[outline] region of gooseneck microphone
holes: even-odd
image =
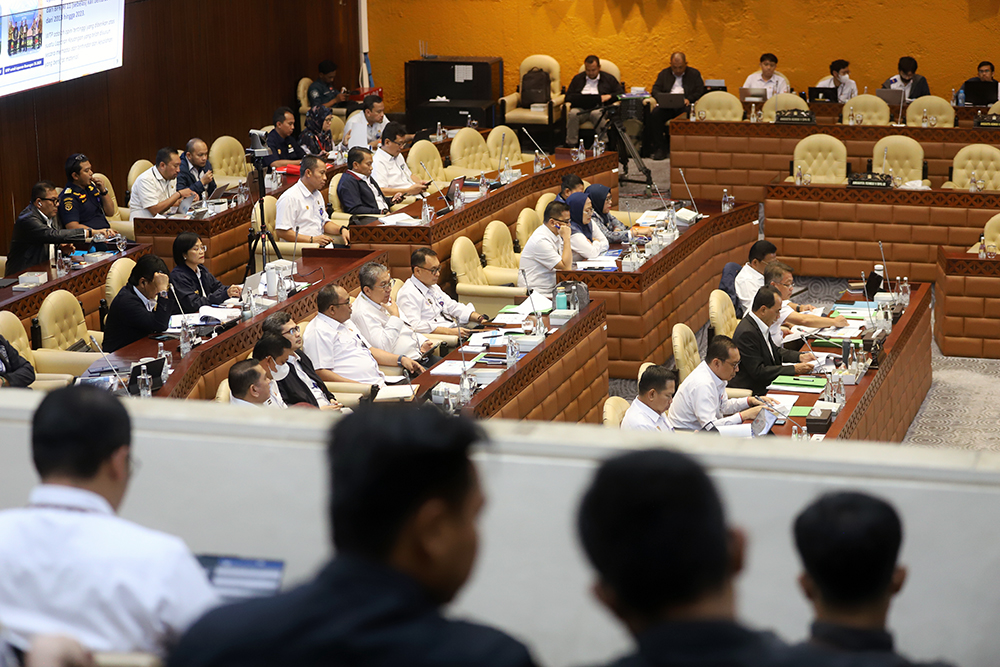
[[[101,354],[103,358],[109,366],[123,388],[127,390],[127,384],[117,370],[110,359],[104,351],[101,346],[93,335],[89,336],[91,342]]]
[[[685,177],[683,168],[678,168],[679,172],[681,176],[690,199],[696,215],[698,218],[702,217],[698,209],[698,208]]]

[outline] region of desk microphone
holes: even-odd
[[[770,412],[778,417],[786,420],[799,427],[803,432],[808,433],[806,427],[795,420],[788,414],[774,408],[768,404],[762,402],[762,408]]]
[[[522,130],[528,138],[529,138],[536,148],[545,158],[548,166],[544,168],[554,168],[554,164],[546,153],[542,150],[540,146],[529,133],[526,127],[521,127]]]
[[[505,142],[506,133],[504,132],[502,135],[501,143],[498,161],[498,167],[497,169],[498,173],[501,172],[503,165],[503,161],[504,155],[503,151]]]
[[[685,177],[683,168],[678,168],[688,194],[693,206],[696,215],[696,219],[700,219],[702,217],[698,209],[698,208]]]
[[[898,117],[897,124],[902,125],[902,113],[903,103],[906,97],[906,91],[902,90],[901,98]]]
[[[880,240],[878,241],[883,264],[883,270],[885,273],[884,279],[889,292],[892,293],[892,286],[889,280],[889,272],[887,263],[885,259],[882,241]]]
[[[886,169],[887,157],[888,148],[887,146],[884,150],[883,163],[883,172],[881,173],[885,174],[886,173]]]
[[[444,192],[436,182],[436,181],[425,165],[423,161],[420,161],[419,163],[424,171],[431,181],[434,186],[438,188],[439,196],[440,199],[444,199],[447,204],[447,199]]]
[[[863,295],[865,299],[866,308],[868,312],[868,322],[873,329],[876,326],[872,316],[871,311],[869,299],[867,291],[867,281],[865,276],[865,272],[862,270],[861,274],[862,278],[863,288]]]
[[[297,224],[294,228],[295,235],[293,247],[292,261],[294,265],[296,255],[298,238],[300,226]]]
[[[186,314],[182,306],[173,284],[172,282],[169,286],[171,291],[173,294],[180,311],[181,316],[182,315]]]
[[[527,296],[532,309],[536,317],[536,323],[535,332],[540,334],[544,337],[547,332],[539,312],[533,299],[533,294],[534,290],[529,288],[525,270],[523,269],[518,269],[525,283],[525,287]]]
[[[124,381],[110,359],[104,351],[101,346],[93,335],[90,335],[90,340],[100,353],[120,383],[123,388],[127,391],[128,384]]]

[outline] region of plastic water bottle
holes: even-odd
[[[192,348],[192,334],[190,326],[186,320],[184,320],[181,327],[181,331],[179,349],[180,354],[182,358],[186,357],[190,352]]]
[[[575,313],[579,313],[580,309],[580,302],[576,290],[571,290],[568,296],[568,301],[569,309]]]
[[[57,248],[56,255],[56,265],[55,265],[57,277],[62,277],[66,275],[65,267],[64,262],[62,250]]]
[[[697,120],[697,117],[694,105],[695,104],[691,104],[690,107],[689,120],[693,122]]]
[[[803,178],[801,165],[799,165],[796,170],[795,175],[795,185],[800,186],[803,184]]]
[[[165,351],[163,342],[158,342],[157,358],[164,358],[164,363],[161,375],[161,379],[164,383],[169,376],[172,365],[172,355]]]
[[[800,435],[798,426],[793,424],[791,434],[791,440],[796,441],[800,440]]]
[[[245,322],[253,318],[252,299],[252,295],[250,290],[244,290],[243,297],[241,303],[241,322]]]
[[[724,188],[722,198],[722,212],[726,212],[730,210],[729,203],[729,199],[728,190]]]
[[[853,106],[849,106],[848,121],[848,125],[850,126],[854,126],[855,124],[855,118],[853,110]]]
[[[926,108],[924,108],[922,113],[921,128],[928,128],[929,126],[928,113]]]
[[[977,192],[977,181],[976,172],[972,171],[970,178],[969,188],[969,192]]]
[[[578,146],[577,153],[577,161],[583,161],[586,157],[586,150],[584,140],[580,139]]]
[[[534,156],[534,173],[540,173],[543,169],[542,165],[543,163],[542,158],[540,153],[536,149]]]
[[[485,172],[481,170],[479,181],[479,190],[480,198],[485,197],[488,191],[487,178],[486,180]]]
[[[151,378],[147,371],[145,363],[141,368],[141,373],[138,379],[139,391],[140,398],[151,398]]]
[[[751,108],[749,116],[749,122],[754,123],[758,122],[757,121],[755,104],[751,104]]]
[[[908,282],[908,277],[904,276],[903,281],[901,288],[901,297],[904,308],[909,307],[911,292],[911,288]]]
[[[431,221],[431,206],[425,198],[422,203],[421,216],[421,220],[423,225],[429,225]]]
[[[283,302],[287,300],[288,296],[288,292],[285,277],[281,274],[277,274],[277,299],[279,302]]]
[[[966,95],[965,94],[964,88],[958,91],[957,98],[958,102],[958,106],[963,107],[965,106]]]
[[[509,184],[513,179],[513,175],[509,156],[504,158],[504,165],[503,169],[504,179],[504,184]]]
[[[441,141],[443,139],[442,134],[442,126],[441,122],[437,122],[436,129],[436,136],[438,141]]]
[[[461,210],[464,206],[464,196],[462,190],[457,190],[454,198],[453,207],[454,211]]]
[[[519,346],[513,336],[506,336],[506,367],[509,368],[513,366],[517,361],[519,357]]]

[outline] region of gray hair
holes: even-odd
[[[378,279],[383,273],[388,272],[388,268],[384,265],[373,261],[363,265],[359,271],[359,280],[362,290],[366,287],[374,289],[378,281]]]

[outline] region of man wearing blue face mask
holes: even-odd
[[[283,381],[290,371],[287,361],[292,350],[292,344],[285,337],[276,335],[272,333],[265,333],[254,347],[252,358],[259,362],[261,368],[270,379],[270,398],[264,403],[265,407],[288,408],[281,395],[278,382]]]
[[[839,58],[831,63],[829,69],[831,74],[830,78],[824,79],[817,84],[817,87],[824,87],[837,88],[838,101],[843,104],[858,95],[858,90],[857,85],[850,77],[849,62]]]

